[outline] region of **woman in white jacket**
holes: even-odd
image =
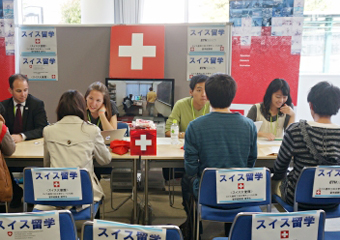
[[[45,127],[43,131],[44,141],[44,167],[73,167],[86,168],[90,174],[92,181],[94,193],[94,201],[100,201],[104,194],[101,186],[94,173],[93,156],[100,165],[110,164],[111,156],[109,151],[105,144],[100,132],[100,130],[97,126],[87,122],[86,113],[86,104],[83,95],[76,90],[69,90],[61,96],[56,112],[58,122],[52,125]]]

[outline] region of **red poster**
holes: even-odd
[[[238,87],[236,95],[233,104],[252,104],[262,102],[266,90],[270,82],[276,78],[282,78],[286,80],[290,86],[291,92],[291,97],[295,106],[297,102],[298,82],[299,74],[300,55],[291,55],[291,36],[251,36],[251,46],[242,46],[238,35],[232,38],[232,70],[231,74],[237,83]]]
[[[164,26],[115,26],[111,28],[110,63],[109,76],[113,78],[164,78],[164,38],[165,30]]]
[[[10,97],[12,97],[11,96],[8,90],[9,86],[8,81],[9,76],[15,73],[15,57],[14,55],[8,56],[6,54],[5,42],[5,38],[0,38],[0,87],[0,101],[1,101]]]

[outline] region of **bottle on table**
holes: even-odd
[[[177,121],[178,120],[174,119],[170,129],[171,135],[171,144],[173,144],[174,145],[179,143],[179,127],[177,123]]]

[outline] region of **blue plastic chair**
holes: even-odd
[[[303,203],[311,205],[326,204],[340,204],[340,198],[313,198],[313,186],[314,178],[316,167],[306,167],[302,169],[302,170],[297,182],[295,191],[294,200],[294,206],[292,206],[283,201],[277,194],[273,194],[273,200],[280,204],[286,211],[290,212],[294,212],[304,210],[308,209],[302,209],[298,207],[298,203]],[[323,209],[326,214],[326,218],[333,218],[340,217],[340,206],[330,209]]]
[[[230,237],[221,237],[213,238],[213,240],[242,240],[251,240],[252,238],[252,216],[257,214],[255,213],[239,213],[235,218],[234,222],[233,222],[229,236]],[[324,210],[320,212],[319,221],[318,232],[318,236],[317,240],[323,240],[324,238],[325,215],[325,214]],[[288,216],[292,214],[290,213],[286,213],[284,214]],[[276,213],[271,213],[274,214],[278,214]],[[327,240],[327,238],[324,239]],[[293,215],[296,216],[298,215]]]
[[[123,122],[118,122],[117,125],[117,129],[123,129],[125,128],[126,130],[125,137],[129,137],[130,136],[129,133],[129,125],[127,123]]]
[[[34,189],[32,177],[32,167],[24,168],[24,192],[23,196],[24,206],[23,208],[25,213],[27,210],[27,203],[34,204],[48,205],[61,207],[66,206],[73,206],[89,204],[91,206],[79,211],[77,211],[73,208],[70,210],[73,215],[74,220],[93,220],[95,214],[98,210],[101,202],[94,202],[93,195],[93,190],[92,183],[90,175],[86,169],[80,169],[81,181],[82,196],[82,200],[76,200],[54,201],[36,201],[34,194]],[[44,170],[53,172],[53,168],[45,168]],[[33,208],[33,212],[40,211]]]
[[[216,187],[216,171],[219,168],[207,168],[203,171],[200,183],[198,199],[197,208],[196,236],[197,240],[199,239],[199,234],[200,220],[204,220],[222,222],[232,222],[238,213],[243,212],[262,212],[260,205],[267,205],[267,212],[271,212],[271,189],[270,172],[268,168],[264,168],[266,171],[266,200],[258,202],[252,202],[252,201],[240,203],[217,204]],[[235,171],[240,168],[234,168]],[[232,168],[227,170],[232,170]]]
[[[74,220],[71,212],[67,210],[58,210],[60,211],[56,211],[59,215],[60,235],[60,240],[76,240],[78,239],[77,234],[77,232]],[[32,213],[12,213],[0,214],[0,222],[2,216],[10,217],[15,216],[27,214],[33,215],[38,213],[30,212]],[[43,231],[43,229],[42,229],[38,231]]]
[[[158,226],[166,230],[166,239],[164,240],[183,240],[183,237],[181,232],[178,226],[170,225],[161,225],[163,226]],[[84,223],[82,227],[82,235],[81,239],[84,240],[93,240],[93,223],[92,221],[88,221]],[[133,224],[126,224],[129,225],[133,226]],[[152,227],[156,227],[155,225]]]

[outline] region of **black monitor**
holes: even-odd
[[[138,79],[116,78],[106,78],[106,85],[109,91],[110,97],[116,104],[119,111],[119,120],[126,121],[131,121],[136,118],[155,120],[169,117],[174,104],[174,79]]]

